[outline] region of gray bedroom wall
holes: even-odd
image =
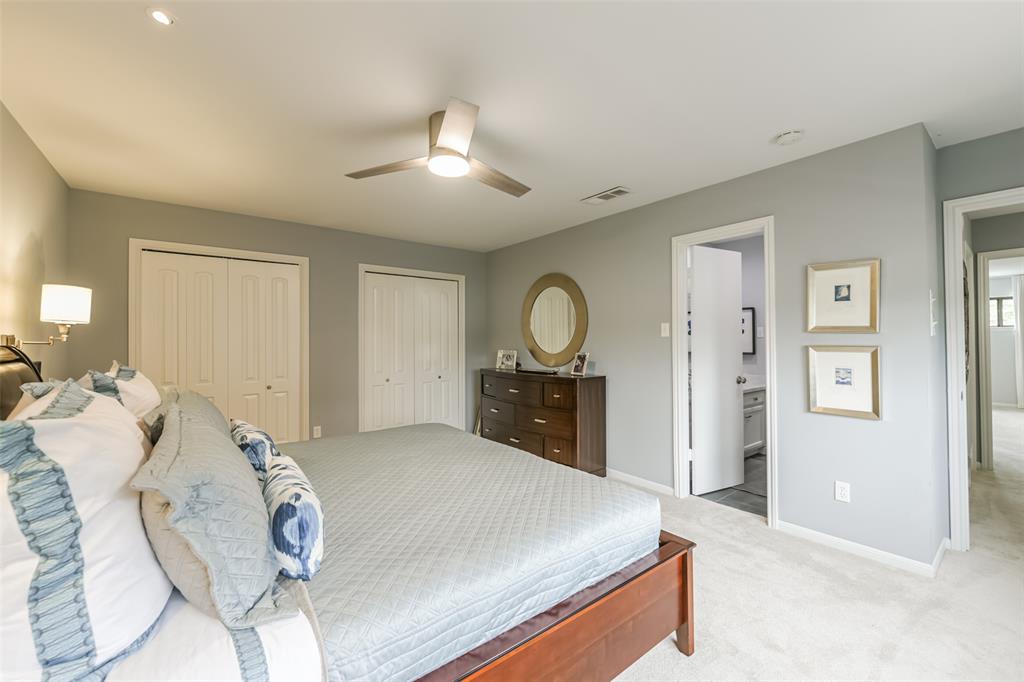
[[[932,562],[948,519],[945,503],[945,450],[934,443],[941,396],[935,356],[943,337],[930,337],[929,288],[938,289],[936,311],[941,314],[941,287],[937,287],[938,243],[932,145],[923,126],[916,125],[499,250],[488,254],[489,347],[515,347],[527,364],[531,361],[518,331],[522,296],[537,277],[548,272],[565,272],[578,282],[588,302],[591,326],[583,349],[591,351],[597,372],[608,376],[608,467],[666,485],[672,484],[671,341],[659,335],[659,324],[670,320],[671,237],[772,214],[776,225],[776,296],[780,518],[785,521],[921,561]],[[868,257],[882,258],[881,333],[869,335],[809,334],[804,331],[805,271],[807,264]],[[881,345],[882,420],[870,421],[808,413],[806,346],[812,344]],[[833,501],[835,479],[852,483],[852,504]]]
[[[940,201],[1024,186],[1024,127],[1010,131],[938,149],[938,192]]]
[[[74,332],[71,373],[109,366],[111,359],[127,359],[128,307],[128,239],[132,237],[306,256],[310,258],[310,425],[322,424],[325,437],[358,430],[358,264],[390,265],[466,275],[466,424],[471,429],[476,415],[476,370],[487,363],[485,254],[438,247],[318,227],[77,190],[71,190],[69,201],[71,271],[76,279],[94,291],[92,324]]]
[[[973,247],[976,253],[1024,247],[1024,211],[1000,216],[972,220],[972,229]]]
[[[57,333],[56,326],[39,321],[40,292],[42,283],[79,283],[66,279],[67,213],[68,187],[5,106],[0,104],[0,253],[0,333],[13,333],[22,339],[40,340]],[[66,376],[69,368],[69,346],[59,344],[55,346],[26,346],[25,350],[32,359],[42,361],[44,376]],[[72,332],[72,344],[78,335],[80,327]]]

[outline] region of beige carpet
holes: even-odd
[[[698,498],[661,498],[665,529],[696,541],[696,652],[690,659],[677,652],[671,639],[664,641],[621,675],[619,680],[979,680],[1024,680],[1024,411],[1002,410],[996,412],[995,472],[974,472],[971,503],[972,549],[968,553],[948,552],[935,579],[925,578],[765,528],[762,518]]]

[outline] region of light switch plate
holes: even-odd
[[[763,326],[758,326],[756,329],[756,337],[759,338],[765,338],[765,327]]]
[[[671,333],[671,327],[669,322],[662,322],[660,328],[660,334],[662,338],[666,338],[670,337]]]

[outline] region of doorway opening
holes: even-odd
[[[675,495],[681,498],[691,494],[767,518],[768,526],[775,527],[777,519],[777,464],[775,416],[774,269],[774,219],[770,216],[673,238],[673,353]]]
[[[993,438],[996,423],[1007,435],[1005,455],[1012,463],[1015,451],[1024,462],[1024,420],[1017,424],[1018,407],[1006,412],[993,410],[993,389],[996,381],[1012,380],[1016,396],[1024,393],[1024,385],[1018,375],[993,374],[992,303],[990,299],[990,266],[1004,257],[1015,257],[1024,240],[1020,222],[1012,223],[1013,216],[1024,213],[1024,187],[957,199],[944,202],[944,252],[949,479],[950,547],[963,552],[970,548],[972,532],[979,529],[982,538],[993,537],[990,510],[1002,509],[996,517],[1012,517],[1021,513],[1020,494],[1003,494],[1007,485],[1011,491],[1024,490],[1024,478],[1011,476],[1004,480],[989,474],[993,469],[993,455],[1000,447]],[[1020,316],[1011,297],[1001,297],[1009,300],[1008,311],[1014,313],[1014,331],[1009,333],[1009,324],[1000,334],[1007,332],[1004,340],[1020,336]],[[1008,228],[986,235],[983,222],[995,218],[1009,219]],[[1009,315],[1001,317],[1003,302],[995,301],[996,323],[1009,320]],[[1015,503],[1015,508],[1000,507],[1001,502]],[[1024,365],[1023,350],[1018,366]],[[969,255],[976,253],[976,263]],[[983,524],[975,530],[975,522]]]

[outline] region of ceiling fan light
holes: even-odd
[[[462,177],[468,174],[469,170],[469,164],[467,160],[461,156],[446,154],[439,154],[430,158],[428,162],[428,170],[434,174],[443,177]]]

